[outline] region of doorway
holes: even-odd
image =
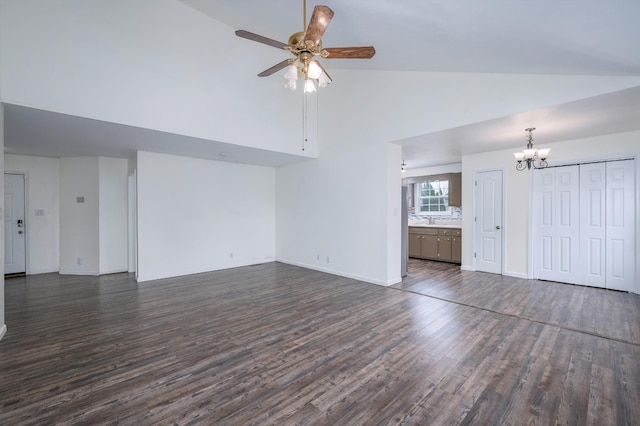
[[[4,240],[5,258],[5,276],[18,275],[24,275],[26,272],[26,234],[25,201],[25,174],[4,173],[4,195],[5,211],[4,224],[5,236]]]

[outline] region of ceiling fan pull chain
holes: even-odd
[[[307,140],[308,123],[307,122],[307,97],[303,92],[302,100],[303,98],[303,104],[302,113],[303,115],[302,120],[303,134],[302,147],[302,151],[305,151],[305,147]]]

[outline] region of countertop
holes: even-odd
[[[462,228],[461,224],[454,225],[450,224],[426,224],[422,223],[420,224],[410,224],[407,226],[412,227],[418,227],[439,228],[443,228],[460,229]]]

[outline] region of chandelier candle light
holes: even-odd
[[[527,148],[520,152],[514,153],[514,156],[517,162],[516,167],[518,171],[531,168],[538,169],[546,168],[548,166],[547,159],[549,155],[550,149],[540,149],[538,150],[533,148],[533,140],[532,133],[535,128],[528,128],[524,130],[528,133],[526,137],[527,143]]]

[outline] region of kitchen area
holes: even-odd
[[[403,226],[403,265],[408,262],[408,258],[413,258],[461,264],[462,260],[462,199],[461,186],[462,178],[459,172],[408,177],[403,179],[403,208],[406,212],[406,226]]]

